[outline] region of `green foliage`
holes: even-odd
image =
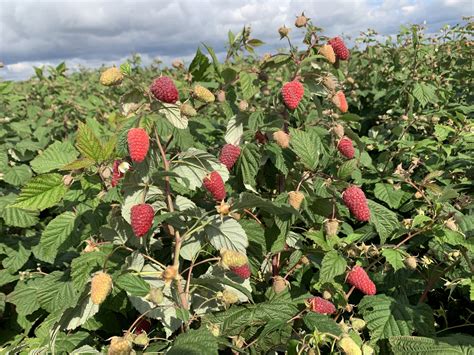
[[[472,338],[458,332],[468,332],[474,325],[469,301],[474,300],[472,191],[473,157],[471,71],[472,23],[443,28],[439,34],[426,36],[421,26],[403,27],[398,35],[380,40],[372,30],[357,38],[349,60],[330,64],[318,51],[328,38],[310,22],[298,31],[305,32],[303,46],[260,58],[254,50],[264,43],[253,37],[248,26],[238,33],[228,32],[227,56],[221,62],[211,47],[203,44],[188,67],[176,63],[173,70],[157,62],[144,68],[138,55],[119,65],[125,80],[118,86],[106,87],[99,85],[100,71],[84,69],[69,75],[65,62],[54,68],[35,68],[36,77],[21,83],[0,82],[0,309],[0,351],[11,353],[105,353],[109,344],[106,339],[120,335],[133,341],[135,329],[151,322],[145,349],[134,343],[134,351],[171,354],[264,353],[337,353],[342,338],[350,337],[366,354],[371,346],[377,353],[420,354],[436,351],[447,355],[472,352]],[[358,222],[341,199],[343,191],[352,184],[363,188],[371,214],[369,222]],[[150,136],[150,148],[143,163],[133,163],[128,155],[127,132],[133,127],[143,127]],[[148,88],[154,77],[168,75],[178,87],[181,101],[169,105],[154,99]],[[153,205],[154,217],[149,233],[137,239],[130,224],[132,206],[143,203]],[[360,264],[377,286],[377,295],[364,296],[345,281],[348,269]],[[286,110],[281,98],[281,86],[296,78],[302,82],[306,91],[296,110]],[[203,186],[203,178],[217,170],[225,183],[226,200],[216,202]],[[324,86],[324,77],[337,78],[336,89],[345,91],[350,111],[341,115],[331,101],[332,89]],[[99,271],[109,274],[113,286],[100,305],[92,303],[97,287],[91,280]],[[252,277],[243,280],[222,261],[225,250],[245,254],[226,262],[248,262]],[[336,123],[354,143],[355,158],[346,160],[337,150]],[[220,150],[224,144],[239,145],[241,152],[230,171],[219,161]],[[326,315],[312,311],[309,297],[324,297],[334,304],[336,313]],[[196,83],[207,88],[218,98],[212,103],[199,102],[191,93]],[[282,147],[271,137],[278,129],[289,133],[290,147]],[[193,105],[198,115],[189,118],[181,114],[181,104]],[[300,204],[291,199],[294,191],[304,196]],[[355,318],[366,325],[355,328]]]

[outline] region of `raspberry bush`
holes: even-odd
[[[296,18],[295,27],[282,27],[274,32],[290,48],[261,56],[254,49],[262,44],[246,26],[238,35],[230,32],[226,58],[222,61],[204,44],[188,66],[176,60],[170,69],[157,62],[143,68],[137,55],[115,68],[66,74],[66,64],[50,69],[36,68],[36,77],[23,83],[0,82],[0,263],[0,345],[5,353],[141,353],[194,354],[287,352],[291,354],[365,354],[470,353],[472,346],[474,284],[472,194],[473,161],[472,96],[469,87],[472,46],[472,22],[442,30],[439,34],[425,37],[422,26],[404,27],[396,37],[378,43],[374,31],[365,32],[352,49],[342,37],[329,38],[303,14]],[[296,33],[303,33],[303,42],[296,47]]]

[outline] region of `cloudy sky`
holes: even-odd
[[[228,30],[239,31],[245,23],[251,25],[254,36],[267,42],[262,51],[270,51],[279,48],[278,28],[282,25],[293,26],[295,16],[302,11],[330,35],[342,34],[354,37],[367,28],[373,28],[381,34],[393,34],[404,24],[426,22],[430,31],[435,31],[443,25],[459,23],[462,16],[473,15],[474,0],[316,0],[310,1],[288,0],[154,0],[94,0],[55,0],[0,0],[0,59],[6,66],[0,70],[0,78],[8,80],[19,80],[27,78],[33,74],[32,66],[55,65],[65,60],[68,66],[73,68],[79,66],[97,67],[103,64],[119,64],[133,52],[142,54],[145,64],[158,57],[166,63],[177,57],[189,63],[198,45],[203,42],[214,47],[217,53],[223,52]]]

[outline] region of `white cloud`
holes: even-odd
[[[127,0],[77,0],[65,1],[25,0],[21,1],[5,0],[0,4],[0,59],[8,65],[7,70],[0,73],[4,77],[11,79],[25,78],[32,73],[30,64],[52,63],[56,64],[65,59],[70,67],[75,63],[81,63],[86,66],[96,66],[100,63],[116,62],[134,52],[145,54],[150,58],[158,56],[162,58],[191,57],[200,43],[208,43],[218,51],[223,51],[229,28],[236,33],[246,24],[251,24],[254,36],[267,42],[265,50],[274,50],[280,46],[277,30],[281,25],[292,26],[296,16],[303,11],[330,35],[344,34],[354,37],[368,28],[373,28],[383,35],[396,32],[401,24],[426,22],[433,27],[460,21],[461,17],[472,14],[471,0],[358,0],[305,1],[301,0],[179,0],[175,1]],[[293,35],[302,32],[293,28]]]

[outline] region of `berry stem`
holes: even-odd
[[[179,271],[179,260],[182,241],[179,231],[170,226],[170,232],[174,234],[175,240],[174,256],[173,265]],[[170,180],[169,176],[165,176],[165,189],[166,201],[169,212],[174,212],[174,206],[171,194]],[[169,170],[169,163],[166,157],[166,153],[161,143],[156,127],[154,127],[154,132],[157,143],[163,163],[165,171],[168,172]],[[189,309],[189,305],[187,299],[187,294],[183,292],[183,287],[181,283],[179,276],[176,280],[176,284],[181,301],[182,305],[185,309]]]

